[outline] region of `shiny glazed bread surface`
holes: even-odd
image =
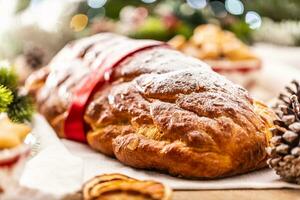
[[[270,135],[269,129],[272,125],[273,114],[266,106],[250,98],[246,90],[234,84],[222,76],[212,71],[210,67],[202,62],[165,47],[156,47],[135,54],[122,62],[115,70],[112,75],[112,82],[107,84],[96,92],[89,103],[84,116],[84,120],[88,126],[87,139],[91,147],[107,155],[115,157],[123,163],[138,168],[161,170],[174,175],[193,178],[214,178],[228,176],[247,172],[265,166],[266,155],[265,151]],[[47,67],[37,72],[28,79],[26,87],[35,94],[39,110],[56,130],[59,136],[64,137],[63,125],[72,97],[72,90],[76,84],[91,72],[91,67],[99,63],[99,56],[105,47],[114,45],[128,38],[110,34],[100,34],[71,43],[62,50],[58,54]]]

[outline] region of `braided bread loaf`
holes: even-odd
[[[84,120],[86,124],[88,144],[93,148],[107,155],[115,157],[124,164],[138,168],[161,170],[174,175],[193,178],[214,178],[228,176],[248,172],[265,166],[266,153],[265,148],[271,135],[268,129],[272,126],[273,114],[264,104],[252,99],[245,90],[212,71],[210,67],[199,60],[187,56],[166,47],[155,47],[134,54],[125,59],[116,67],[111,76],[111,82],[107,83],[96,92],[90,100],[84,115]],[[56,56],[48,66],[32,75],[28,80],[26,86],[36,96],[36,100],[39,110],[54,128],[60,137],[64,137],[64,123],[72,97],[72,90],[84,76],[90,73],[92,66],[96,65],[104,47],[108,47],[129,39],[116,35],[107,33],[97,35],[70,43]]]

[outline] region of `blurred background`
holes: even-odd
[[[300,14],[300,0],[294,0],[175,0],[30,0],[0,0],[0,60],[11,62],[24,80],[33,71],[47,64],[55,54],[69,41],[102,32],[114,32],[134,38],[147,38],[165,41],[187,54],[212,62],[217,60],[217,66],[229,68],[239,68],[242,62],[242,70],[228,70],[223,74],[247,88],[260,98],[268,100],[275,95],[277,90],[293,78],[297,78],[300,70]],[[226,32],[224,38],[228,36],[227,31],[233,32],[234,36],[230,36],[229,43],[236,46],[237,51],[232,55],[216,51],[213,46],[222,39],[219,39],[221,30]],[[211,41],[210,45],[198,44],[199,38],[206,34],[203,40]],[[196,28],[206,24],[214,24],[222,30],[212,27]],[[246,51],[249,46],[251,53]],[[210,50],[203,50],[204,46]],[[252,61],[259,61],[255,65]],[[257,56],[253,57],[252,52]]]

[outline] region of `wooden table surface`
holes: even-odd
[[[300,200],[300,190],[292,189],[280,189],[276,190],[272,189],[273,190],[213,190],[191,191],[175,191],[173,194],[173,200],[291,200]]]

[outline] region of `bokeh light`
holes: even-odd
[[[207,1],[205,0],[187,0],[188,5],[193,8],[197,9],[201,9],[203,8],[207,5]]]
[[[187,4],[185,3],[181,5],[180,8],[179,7],[181,13],[187,16],[193,15],[195,12],[196,11]]]
[[[70,28],[74,30],[76,32],[78,32],[84,30],[88,23],[88,17],[86,15],[82,14],[78,14],[74,16],[73,16],[70,22]]]
[[[107,1],[108,0],[87,0],[87,4],[92,8],[100,8],[104,6]]]
[[[244,10],[244,6],[242,2],[239,0],[226,0],[225,3],[225,7],[228,12],[234,15],[239,15],[243,14]]]
[[[101,17],[105,16],[105,9],[104,7],[100,7],[102,8],[94,9],[92,8],[88,9],[87,14],[88,18],[91,19],[95,18],[96,17]]]
[[[256,29],[260,27],[262,22],[262,20],[259,14],[253,11],[248,11],[250,12],[247,12],[245,17],[245,21],[249,26],[252,29]]]
[[[153,3],[157,0],[141,0],[145,3]]]
[[[227,13],[227,11],[226,11],[224,3],[223,3],[219,1],[212,1],[210,4],[212,10],[217,17],[221,18],[226,17]]]

